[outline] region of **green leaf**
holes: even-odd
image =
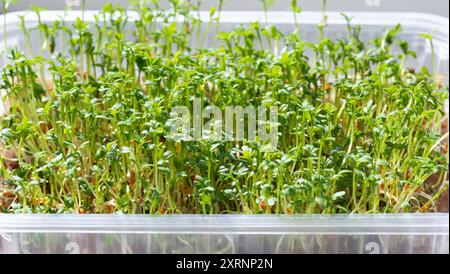
[[[345,196],[345,191],[339,191],[341,192],[337,192],[332,195],[332,200],[335,201]]]
[[[315,201],[322,209],[325,208],[326,208],[327,204],[327,199],[321,196],[317,196],[316,198],[315,196]]]
[[[272,198],[269,198],[267,202],[270,207],[272,207],[276,204],[277,200],[275,197],[270,197]]]
[[[122,154],[129,154],[133,153],[133,151],[130,147],[124,146],[122,146],[120,152]]]

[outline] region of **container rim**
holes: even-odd
[[[297,235],[306,234],[361,235],[449,235],[449,213],[413,213],[411,214],[376,214],[324,215],[313,214],[285,215],[201,215],[197,214],[175,215],[134,215],[116,214],[112,215],[30,214],[0,214],[0,233],[63,233],[114,234],[118,233],[133,234],[259,234],[276,235],[293,234]]]
[[[404,27],[415,28],[429,32],[433,32],[433,37],[435,42],[446,48],[446,52],[448,52],[449,42],[449,20],[445,17],[428,13],[390,12],[336,12],[326,12],[328,25],[337,25],[341,26],[348,23],[342,14],[352,17],[352,25],[381,26],[394,26],[399,23]],[[221,11],[220,24],[247,24],[258,21],[264,23],[266,19],[264,11]],[[77,10],[66,11],[62,10],[41,11],[41,22],[50,22],[63,19],[69,22],[82,17],[82,11]],[[26,22],[38,22],[37,15],[32,11],[26,10],[5,13],[5,19],[6,25],[17,25],[21,22],[19,16],[24,16]],[[268,11],[267,16],[267,23],[272,24],[295,24],[295,19],[292,11]],[[322,23],[323,13],[315,11],[306,11],[297,16],[297,23],[307,25]],[[210,22],[210,15],[209,11],[204,11],[196,12],[192,11],[191,14],[199,15],[202,22]],[[84,15],[85,21],[94,21],[96,14],[101,10],[86,10]],[[127,10],[127,15],[130,20],[137,19],[137,13],[131,10]],[[181,21],[183,17],[179,16],[176,21]],[[4,25],[3,20],[0,20],[0,26]]]
[[[449,20],[445,17],[428,13],[390,12],[326,12],[328,25],[343,26],[348,23],[342,14],[352,17],[351,24],[355,25],[376,26],[374,27],[387,28],[392,27],[400,23],[404,27],[403,31],[414,34],[429,33],[433,33],[434,45],[440,48],[439,55],[441,59],[448,60],[449,44]],[[306,11],[297,16],[297,21],[291,11],[269,11],[267,14],[267,24],[290,25],[299,24],[301,29],[301,25],[316,25],[321,23],[323,19],[323,13],[315,11]],[[266,22],[266,17],[264,11],[221,11],[220,24],[248,24],[254,22]],[[75,18],[81,18],[83,14],[81,10],[73,10],[69,11],[61,10],[41,11],[40,21],[46,23],[63,19],[69,22],[74,21]],[[23,16],[26,23],[37,23],[38,19],[35,12],[28,10],[5,13],[5,19],[0,21],[0,28],[6,21],[6,25],[18,29],[21,22],[19,16]],[[199,12],[191,11],[191,14],[199,15],[201,22],[210,22],[210,15],[209,11],[201,11]],[[95,15],[101,10],[85,10],[84,17],[86,21],[95,21]],[[139,17],[135,11],[127,10],[127,14],[129,22]],[[175,19],[179,22],[183,20],[182,15]],[[0,38],[3,36],[0,31]]]
[[[347,22],[342,15],[343,14],[353,17],[353,24],[378,25],[387,25],[399,23],[416,23],[423,27],[434,27],[448,34],[449,32],[449,19],[442,16],[428,13],[392,12],[326,12],[328,24],[346,24]],[[221,11],[221,23],[248,23],[258,21],[265,22],[265,13],[262,11]],[[61,15],[67,18],[72,18],[81,17],[83,11],[75,10],[70,11],[58,10],[47,10],[41,12],[42,21],[51,21],[61,19]],[[292,12],[288,11],[268,11],[267,18],[268,23],[293,24],[295,20]],[[25,16],[25,20],[37,20],[37,16],[34,12],[26,10],[11,12],[6,13],[6,24],[20,22],[18,16]],[[306,11],[297,16],[298,23],[310,24],[315,23],[320,23],[322,19],[322,12],[310,11]],[[85,10],[85,20],[93,20],[95,15],[100,10]],[[200,11],[199,14],[201,19],[208,22],[210,16],[209,11]],[[136,13],[132,11],[128,10],[131,19],[136,18]],[[4,23],[0,21],[2,27]],[[198,12],[190,12],[196,14]]]

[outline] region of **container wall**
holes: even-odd
[[[437,235],[332,235],[274,235],[268,234],[252,235],[214,235],[168,234],[100,234],[30,233],[14,233],[9,235],[13,240],[9,242],[3,242],[0,246],[0,253],[27,254],[173,254],[445,254],[449,252],[448,244],[449,236]]]
[[[313,253],[334,254],[338,253],[365,254],[380,254],[449,253],[448,214],[393,214],[391,215],[368,215],[328,216],[314,215],[292,216],[221,215],[209,216],[192,215],[164,216],[120,215],[0,215],[0,253],[98,253],[115,254],[128,253],[137,254],[160,253],[213,253],[226,254],[273,253],[306,254]]]

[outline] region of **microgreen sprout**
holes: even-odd
[[[19,0],[2,0],[3,21],[3,30],[4,50],[3,55],[6,56],[8,47],[8,39],[7,28],[6,15],[8,11],[8,9],[11,5],[16,3]]]
[[[293,12],[295,24],[297,28],[299,27],[298,20],[298,14],[302,13],[301,12],[301,8],[302,7],[298,6],[298,0],[292,0],[291,3],[291,8]]]
[[[262,3],[265,15],[265,22],[267,25],[268,21],[268,12],[270,8],[274,3],[275,0],[260,0],[261,4]]]

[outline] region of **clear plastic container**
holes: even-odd
[[[271,253],[449,253],[449,214],[445,213],[426,214],[350,215],[346,216],[310,215],[287,216],[247,215],[216,215],[208,216],[194,215],[154,216],[132,215],[0,215],[0,253]],[[417,53],[417,59],[408,61],[407,65],[411,67],[431,66],[433,57],[430,44],[418,34],[433,32],[436,71],[447,83],[449,68],[449,19],[426,14],[404,13],[349,13],[353,18],[352,23],[362,26],[361,36],[365,40],[381,35],[387,29],[399,23],[404,27],[399,38],[408,41]],[[38,24],[36,16],[29,12],[7,13],[8,46],[16,46],[25,51],[24,39],[20,29],[18,15],[24,15],[28,29]],[[224,30],[259,20],[264,23],[264,14],[260,12],[222,12],[220,28]],[[313,42],[318,38],[317,24],[322,20],[322,13],[304,12],[298,18],[303,39]],[[346,22],[340,13],[327,13],[328,21],[325,36],[332,38],[347,36]],[[290,12],[268,12],[268,22],[277,25],[283,32],[291,32],[294,28],[294,18]],[[81,16],[81,12],[46,11],[41,14],[43,23],[49,23],[63,16],[67,22]],[[85,14],[85,20],[93,20],[94,10]],[[209,12],[201,12],[202,20],[208,22]],[[2,51],[5,37],[0,32],[0,51]],[[209,43],[215,38],[212,32]],[[445,108],[448,114],[448,101]]]

